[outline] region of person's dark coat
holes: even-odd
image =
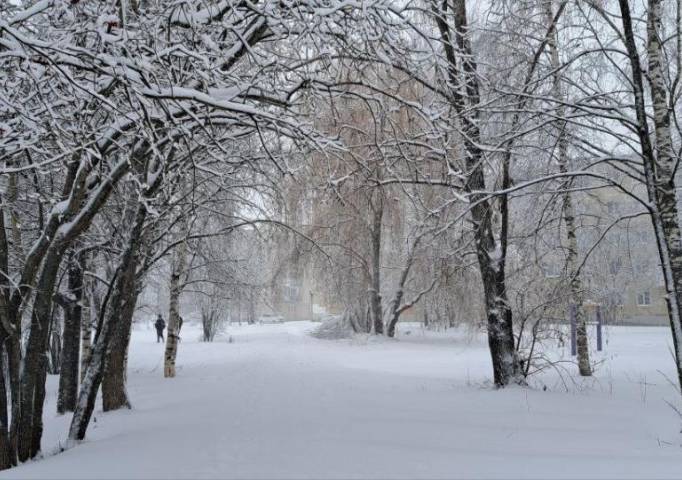
[[[166,324],[162,317],[159,317],[154,324],[156,328],[159,333],[163,332],[166,326]]]

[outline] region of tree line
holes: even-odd
[[[534,358],[539,320],[552,306],[570,304],[576,318],[579,374],[591,375],[585,307],[585,264],[609,230],[638,217],[648,217],[665,290],[678,374],[682,383],[682,361],[678,347],[682,333],[682,252],[676,175],[680,152],[680,126],[677,118],[682,58],[682,6],[669,0],[503,0],[485,3],[462,0],[223,0],[214,2],[150,0],[20,0],[0,6],[0,208],[0,468],[9,468],[40,453],[47,374],[59,372],[58,412],[73,412],[68,438],[73,443],[84,439],[101,389],[104,411],[127,407],[126,366],[133,319],[141,293],[154,272],[165,271],[170,287],[164,376],[175,377],[181,296],[195,290],[208,326],[232,296],[241,298],[250,319],[267,277],[277,278],[286,257],[305,258],[335,301],[342,303],[355,329],[394,336],[401,316],[419,304],[430,318],[481,317],[488,334],[494,385],[524,384]],[[608,188],[631,200],[633,209],[617,216],[590,245],[580,245],[581,219],[595,214],[583,199]],[[529,306],[528,283],[537,282],[534,258],[541,240],[558,235],[563,281],[553,290],[545,287]]]

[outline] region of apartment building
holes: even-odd
[[[578,237],[581,256],[587,255],[583,272],[583,281],[586,293],[585,298],[587,303],[601,306],[611,323],[642,325],[665,325],[668,321],[663,278],[651,220],[640,201],[646,198],[644,187],[628,177],[618,179],[627,192],[614,187],[597,189],[576,196],[578,211]]]

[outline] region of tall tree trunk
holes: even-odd
[[[21,357],[20,335],[10,350],[11,372],[18,372],[19,382],[12,382],[13,400],[18,388],[18,405],[15,412],[14,404],[11,419],[11,448],[16,448],[18,461],[24,461],[33,457],[39,452],[43,428],[42,415],[44,406],[47,365],[47,349],[49,322],[51,317],[56,279],[60,264],[66,250],[75,239],[88,228],[94,218],[111,193],[115,184],[128,170],[129,161],[120,161],[99,184],[93,187],[90,183],[89,170],[96,162],[81,163],[79,151],[69,164],[62,192],[63,208],[53,209],[38,238],[23,263],[19,287],[14,289],[8,310],[15,321],[13,331],[18,334],[21,330],[20,322],[28,293],[33,290],[35,295],[32,307],[30,329],[23,361]]]
[[[18,336],[11,321],[8,307],[10,303],[9,286],[9,280],[7,275],[0,275],[0,367],[2,371],[2,390],[0,394],[0,471],[9,468],[16,463],[16,452],[12,447],[10,439],[10,431],[8,409],[8,401],[13,408],[15,400],[12,390],[13,383],[12,374],[12,366],[10,362],[10,352],[12,341],[12,331],[14,336]],[[5,216],[6,208],[0,208],[0,272],[9,272],[9,245],[7,239],[5,227]],[[5,371],[9,376],[10,392],[6,391]]]
[[[10,407],[11,416],[9,420],[9,449],[8,456],[11,465],[17,465],[19,461],[19,431],[22,403],[21,380],[22,358],[22,328],[23,310],[21,304],[23,300],[22,295],[17,295],[18,289],[11,296],[7,277],[3,275],[1,282],[4,294],[0,310],[3,314],[3,326],[7,332],[5,347],[7,358],[11,402]],[[19,219],[14,205],[17,195],[16,175],[10,175],[9,184],[9,203],[8,210],[15,253],[22,262],[26,262]],[[42,202],[38,203],[38,215],[39,225],[42,231],[44,225],[43,208]],[[3,253],[2,271],[8,272],[7,256],[9,249],[5,246]],[[6,244],[4,213],[0,216],[2,220],[2,242]],[[34,268],[38,268],[34,261]]]
[[[162,175],[156,171],[154,180],[143,193],[143,199],[138,202],[131,223],[130,232],[117,269],[102,307],[97,310],[99,314],[98,327],[81,387],[76,407],[69,430],[69,441],[74,442],[84,439],[95,405],[98,391],[102,382],[108,354],[112,341],[112,337],[118,321],[124,321],[128,314],[132,317],[139,291],[137,287],[137,268],[141,263],[144,242],[143,233],[148,211],[146,201],[151,197],[161,184]],[[155,157],[147,155],[148,144],[143,143],[138,150],[131,155],[131,162],[137,174],[148,178],[147,168],[151,159],[156,165]],[[125,372],[125,360],[122,368]],[[125,384],[122,391],[125,395]]]
[[[587,333],[586,316],[583,299],[583,288],[579,269],[578,246],[575,222],[575,211],[568,187],[563,199],[563,216],[567,234],[567,269],[570,276],[570,302],[575,308],[576,336],[578,363],[580,376],[592,376],[589,353],[589,343]],[[564,174],[568,171],[565,160],[565,155],[561,150],[565,150],[565,145],[559,145],[559,155],[564,158],[560,166],[560,172]]]
[[[370,303],[374,333],[380,335],[384,335],[384,327],[382,303],[381,290],[381,254],[382,228],[384,208],[382,192],[379,192],[376,204],[372,205],[372,216],[370,232],[371,238],[371,276]]]
[[[128,292],[128,297],[125,297],[121,308],[117,314],[117,320],[112,329],[111,336],[105,357],[105,363],[102,380],[102,402],[104,411],[108,411],[131,407],[126,388],[128,350],[130,341],[134,311],[139,293],[139,279],[135,278],[133,286]],[[127,200],[127,209],[123,219],[128,223],[134,222],[137,211],[135,207],[138,202],[137,194],[131,194]]]
[[[7,337],[6,333],[0,328],[0,471],[11,467],[13,463],[10,448],[8,406],[8,392],[6,388],[7,383],[6,376],[6,372],[8,372],[8,358],[6,354],[6,343]]]
[[[10,430],[9,439],[10,449],[9,454],[12,465],[16,465],[19,461],[18,456],[19,443],[18,438],[19,421],[21,410],[21,382],[20,378],[21,366],[21,339],[19,326],[21,316],[14,310],[8,310],[11,324],[15,327],[14,332],[7,338],[6,347],[8,358],[8,367],[10,379],[11,407]]]
[[[168,326],[164,359],[164,377],[169,378],[175,377],[176,373],[175,367],[179,337],[180,313],[180,296],[184,287],[183,277],[185,274],[187,259],[187,244],[183,240],[174,251],[171,269]],[[186,236],[187,231],[184,227],[180,233],[182,237]]]
[[[47,372],[47,358],[49,325],[52,315],[52,299],[60,263],[64,253],[64,246],[58,242],[48,250],[38,282],[32,312],[31,323],[21,376],[21,410],[19,418],[11,420],[18,422],[19,426],[17,430],[18,440],[18,459],[22,462],[34,457],[40,450],[40,441],[43,429],[42,416],[45,393],[45,384]]]
[[[493,367],[494,384],[499,387],[523,381],[521,367],[515,346],[512,321],[512,312],[508,302],[504,269],[503,246],[495,239],[492,222],[492,205],[483,192],[486,192],[484,161],[479,124],[479,110],[480,98],[476,64],[468,35],[466,0],[455,0],[452,15],[447,10],[450,6],[446,1],[439,5],[434,2],[435,19],[447,61],[448,85],[454,107],[462,124],[466,174],[465,190],[469,195],[477,258],[482,279],[487,321],[488,341]],[[448,23],[448,18],[454,18],[454,29]],[[459,89],[463,84],[465,95]]]
[[[102,395],[103,411],[109,411],[124,408],[132,408],[126,390],[127,372],[127,360],[132,327],[132,321],[138,296],[139,288],[137,279],[134,280],[133,288],[125,298],[114,326],[105,358],[105,366],[102,381]]]
[[[136,288],[136,268],[139,263],[139,256],[142,249],[142,232],[147,213],[144,201],[138,205],[137,210],[127,245],[122,255],[105,307],[105,317],[101,323],[101,327],[97,333],[80,391],[76,407],[69,430],[69,441],[78,441],[84,439],[94,409],[98,391],[101,384],[104,371],[107,351],[110,346],[113,333],[122,312],[131,306]]]
[[[649,0],[647,28],[649,70],[648,75],[654,113],[655,143],[650,132],[645,102],[644,79],[636,43],[628,0],[619,0],[624,40],[630,64],[637,123],[637,133],[641,148],[649,209],[656,237],[666,290],[666,298],[673,339],[679,385],[682,386],[682,359],[680,355],[680,344],[682,337],[682,241],[678,220],[677,199],[674,174],[677,160],[672,147],[672,137],[670,131],[670,112],[668,104],[662,64],[663,59],[660,32],[661,28],[662,8],[662,0]]]
[[[568,181],[563,196],[563,217],[566,228],[567,242],[567,270],[570,281],[570,303],[575,306],[578,365],[580,376],[592,376],[592,371],[589,356],[589,344],[587,335],[586,318],[584,307],[582,280],[580,275],[577,234],[575,220],[576,216],[575,209],[570,189],[571,182]],[[557,104],[557,112],[558,164],[560,173],[567,174],[569,167],[567,124],[565,118],[565,96],[562,92],[562,71],[559,58],[558,37],[556,28],[551,28],[548,43],[553,73],[552,95]],[[546,5],[547,24],[551,25],[555,18],[552,5],[554,0],[547,0]]]
[[[68,296],[64,310],[64,326],[60,376],[57,406],[57,413],[62,414],[75,409],[77,397],[79,378],[79,354],[81,333],[83,288],[83,276],[85,268],[85,254],[81,253],[71,258],[68,267],[67,276]]]
[[[673,284],[674,296],[667,295],[668,308],[675,313],[670,317],[679,379],[682,393],[682,361],[680,349],[682,340],[682,237],[679,224],[678,203],[675,175],[679,159],[674,150],[671,129],[671,108],[668,103],[668,97],[663,63],[667,61],[662,50],[664,33],[662,28],[663,0],[649,0],[647,26],[648,76],[654,116],[655,146],[656,160],[654,164],[653,174],[660,213],[660,222],[665,244],[669,252],[664,264],[670,271],[670,280]],[[682,55],[680,51],[676,55]]]
[[[128,354],[132,328],[132,321],[140,289],[139,278],[135,277],[133,288],[125,298],[119,313],[119,317],[113,329],[112,335],[105,359],[105,365],[102,382],[102,393],[103,411],[109,411],[124,408],[132,408],[126,390]]]

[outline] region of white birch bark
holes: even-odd
[[[579,372],[581,376],[592,376],[592,371],[589,356],[589,343],[587,333],[583,289],[579,266],[579,254],[576,225],[575,221],[576,213],[570,189],[570,179],[566,186],[563,196],[563,206],[562,210],[563,218],[566,227],[567,245],[567,273],[569,277],[569,302],[575,306],[577,351]],[[548,45],[553,73],[552,94],[557,104],[557,116],[559,120],[556,125],[558,142],[558,165],[560,173],[564,174],[569,171],[568,140],[567,130],[568,125],[565,119],[565,96],[562,90],[562,70],[560,66],[557,28],[553,28],[548,39]],[[547,20],[549,25],[554,21],[553,0],[547,0],[546,5]]]
[[[183,279],[187,266],[187,244],[183,240],[174,251],[171,268],[168,326],[164,359],[164,377],[169,378],[175,377],[176,373],[175,367],[177,354],[179,337],[180,311],[180,296],[184,287]],[[185,227],[180,233],[183,239],[187,232]]]
[[[654,228],[666,289],[666,298],[671,326],[679,382],[682,386],[682,360],[680,356],[679,347],[682,337],[682,320],[680,316],[682,285],[682,247],[680,240],[674,173],[674,153],[672,149],[672,138],[670,134],[670,115],[663,72],[662,53],[662,46],[659,34],[662,16],[662,0],[649,0],[647,24],[647,43],[649,70],[648,75],[654,114],[655,145],[649,128],[644,89],[643,74],[628,0],[619,0],[623,30],[623,36],[632,72],[632,83],[637,123],[637,133],[642,151],[643,169],[649,204],[649,210]]]

